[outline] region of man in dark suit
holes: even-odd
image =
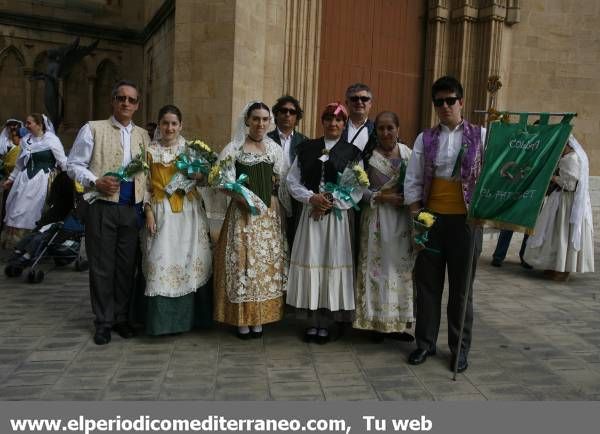
[[[374,122],[368,118],[372,106],[373,98],[371,90],[366,84],[360,83],[356,83],[349,86],[346,91],[345,98],[349,113],[349,119],[342,134],[342,139],[358,147],[364,153],[367,144],[372,137],[374,130]]]
[[[295,129],[303,115],[303,111],[298,100],[292,96],[284,95],[278,99],[272,109],[275,119],[276,128],[272,131],[268,133],[269,137],[282,147],[283,151],[284,166],[284,171],[286,174],[296,157],[298,145],[309,139]],[[297,221],[302,205],[292,198],[292,217],[287,219],[287,236],[290,250],[291,248],[297,225]]]

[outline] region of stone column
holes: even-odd
[[[315,137],[315,127],[319,109],[317,106],[320,44],[322,0],[286,0],[285,48],[284,61],[284,80],[283,87],[284,93],[289,94],[299,99],[304,110],[304,117],[299,126],[299,130],[309,137]]]
[[[430,88],[432,83],[439,77],[445,73],[447,65],[448,27],[449,12],[448,7],[448,0],[429,0],[425,50],[425,63],[422,112],[423,126],[431,126],[435,121],[435,114],[431,102]]]
[[[34,69],[28,67],[24,67],[23,72],[25,80],[25,103],[26,113],[29,114],[33,112],[32,103],[32,95],[33,89],[31,77]]]
[[[87,78],[88,78],[88,119],[96,119],[94,112],[94,100],[95,102],[94,95],[94,91],[96,79],[96,75],[94,74],[89,74]]]

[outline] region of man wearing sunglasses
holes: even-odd
[[[301,133],[295,130],[298,123],[303,117],[303,111],[298,100],[292,96],[288,95],[284,95],[278,99],[272,109],[275,119],[276,128],[267,134],[269,137],[282,147],[284,161],[283,166],[285,171],[289,170],[296,156],[298,149],[302,142],[309,139]],[[292,207],[292,216],[287,219],[287,225],[286,229],[289,248],[291,249],[299,217],[302,207],[301,203],[291,197]]]
[[[272,109],[275,119],[276,128],[267,134],[269,137],[282,147],[284,159],[284,167],[289,168],[294,161],[297,151],[297,146],[309,138],[295,130],[298,123],[303,117],[303,111],[298,100],[292,96],[288,95],[284,95],[278,99]]]
[[[419,252],[414,269],[416,292],[416,327],[415,334],[417,349],[411,353],[408,360],[410,364],[418,365],[424,362],[428,356],[435,354],[441,314],[441,305],[446,269],[449,281],[449,292],[447,313],[448,325],[448,341],[452,356],[450,367],[453,371],[454,363],[458,358],[458,372],[464,372],[468,366],[467,358],[470,346],[473,317],[472,304],[472,287],[477,260],[481,252],[482,234],[481,227],[472,227],[467,222],[467,211],[477,178],[481,170],[485,129],[471,124],[462,117],[463,99],[463,89],[461,83],[453,77],[446,76],[437,80],[432,87],[432,101],[440,123],[418,135],[407,168],[404,186],[405,203],[409,205],[413,219],[424,207],[437,218],[429,231],[427,247]],[[476,246],[467,298],[465,295],[468,260],[471,241]],[[466,302],[467,311],[462,342],[458,342],[463,307]]]
[[[363,152],[374,130],[374,122],[368,118],[370,110],[372,106],[372,93],[370,89],[366,84],[360,83],[356,83],[351,85],[347,88],[345,96],[349,114],[349,121],[347,122],[343,133],[341,139],[355,145]]]
[[[146,187],[146,178],[143,172],[137,173],[131,181],[122,181],[112,176],[104,175],[126,165],[146,148],[150,140],[146,130],[135,125],[132,120],[139,106],[138,88],[134,83],[122,80],[115,85],[112,92],[112,115],[108,120],[91,121],[83,126],[76,137],[67,162],[67,169],[70,176],[89,190],[100,192],[99,198],[88,206],[84,214],[86,233],[86,246],[89,265],[90,290],[92,309],[95,316],[95,330],[94,341],[97,345],[109,344],[112,330],[124,338],[131,338],[134,333],[128,322],[129,303],[134,285],[135,262],[138,243],[138,221]]]

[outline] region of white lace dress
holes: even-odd
[[[259,215],[253,215],[232,200],[227,210],[215,252],[214,320],[236,326],[251,326],[269,323],[281,320],[283,313],[283,292],[287,279],[287,244],[284,233],[283,218],[283,209],[277,196],[273,195],[273,182],[281,173],[282,152],[280,146],[268,139],[265,143],[265,153],[259,154],[246,152],[241,148],[235,151],[230,163],[235,165],[236,175],[245,174],[249,177],[248,188],[261,199],[268,208]]]

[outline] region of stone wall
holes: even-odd
[[[233,126],[241,109],[249,100],[262,100],[270,107],[281,94],[283,87],[283,80],[285,29],[285,2],[274,0],[237,0],[235,11],[235,31],[233,89],[232,108],[232,124]]]
[[[505,78],[505,86],[503,90],[506,106],[512,110],[547,111],[573,111],[579,114],[574,120],[574,134],[583,145],[589,157],[591,175],[600,175],[600,122],[597,109],[600,95],[600,4],[597,0],[521,0],[521,22],[511,29],[510,42],[509,73]]]
[[[157,117],[159,109],[166,104],[172,104],[174,100],[174,94],[175,26],[175,14],[171,14],[153,33],[149,38],[144,45],[143,92],[142,104],[140,108],[147,122],[153,121],[158,122]]]
[[[235,12],[235,0],[208,0],[200,2],[193,0],[177,0],[175,12],[174,66],[173,97],[174,103],[182,109],[184,117],[184,135],[188,137],[200,137],[218,149],[228,142],[230,136],[232,112]]]

